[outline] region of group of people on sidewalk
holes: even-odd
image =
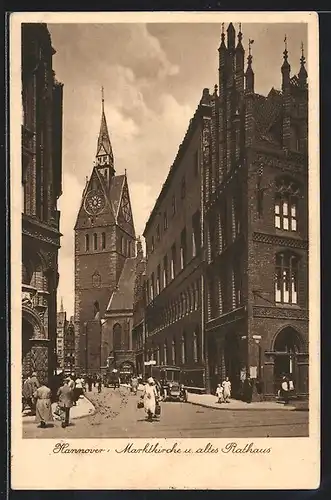
[[[255,387],[259,402],[263,399],[263,388],[262,381],[258,379],[251,379],[249,375],[242,381],[240,390],[241,398],[244,402],[248,403],[252,402],[254,386]],[[283,375],[281,383],[277,395],[278,399],[282,399],[285,405],[289,404],[290,399],[294,397],[295,391],[293,380],[289,376]],[[231,384],[229,377],[225,377],[225,380],[217,385],[216,394],[218,403],[229,403],[231,396]]]
[[[61,420],[62,427],[68,426],[70,418],[70,409],[77,404],[78,399],[84,394],[85,380],[79,376],[75,378],[73,374],[60,380],[53,383],[53,389],[50,388],[44,380],[38,378],[35,371],[23,381],[22,394],[22,411],[29,407],[37,422],[41,428],[46,428],[47,424],[54,421],[54,415]],[[53,413],[52,404],[53,400],[57,402],[55,411]]]

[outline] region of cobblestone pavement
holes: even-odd
[[[60,439],[83,438],[182,438],[197,437],[216,438],[301,437],[308,436],[308,424],[309,412],[261,410],[221,411],[211,408],[205,408],[185,403],[167,402],[161,404],[161,418],[151,423],[146,421],[144,410],[137,409],[137,403],[139,396],[132,395],[125,386],[118,389],[103,389],[100,395],[96,391],[85,393],[94,405],[96,410],[93,415],[72,421],[69,427],[62,429],[58,421],[46,429],[39,429],[34,422],[23,423],[23,437],[30,438],[53,438]]]

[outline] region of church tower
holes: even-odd
[[[104,107],[104,97],[102,88],[102,102],[101,123],[97,146],[96,159],[90,178],[87,178],[75,226],[75,287],[76,369],[85,370],[88,366],[88,358],[87,347],[93,339],[87,337],[96,336],[98,329],[96,325],[101,326],[101,321],[104,316],[109,300],[116,288],[126,259],[135,256],[135,232],[133,220],[126,172],[121,175],[116,175],[112,147],[109,135]],[[89,332],[89,325],[92,321],[94,328]],[[93,338],[98,345],[98,338]]]

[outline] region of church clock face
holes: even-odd
[[[100,213],[104,209],[105,205],[105,199],[103,194],[97,191],[90,191],[86,196],[84,205],[86,212],[90,214],[91,215],[96,215]]]

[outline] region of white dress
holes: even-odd
[[[223,381],[222,388],[223,386],[224,396],[225,397],[230,397],[231,395],[231,382],[229,381]]]
[[[146,413],[150,412],[155,415],[156,399],[157,394],[155,386],[152,386],[148,384],[145,387],[143,398],[144,398],[144,406]]]

